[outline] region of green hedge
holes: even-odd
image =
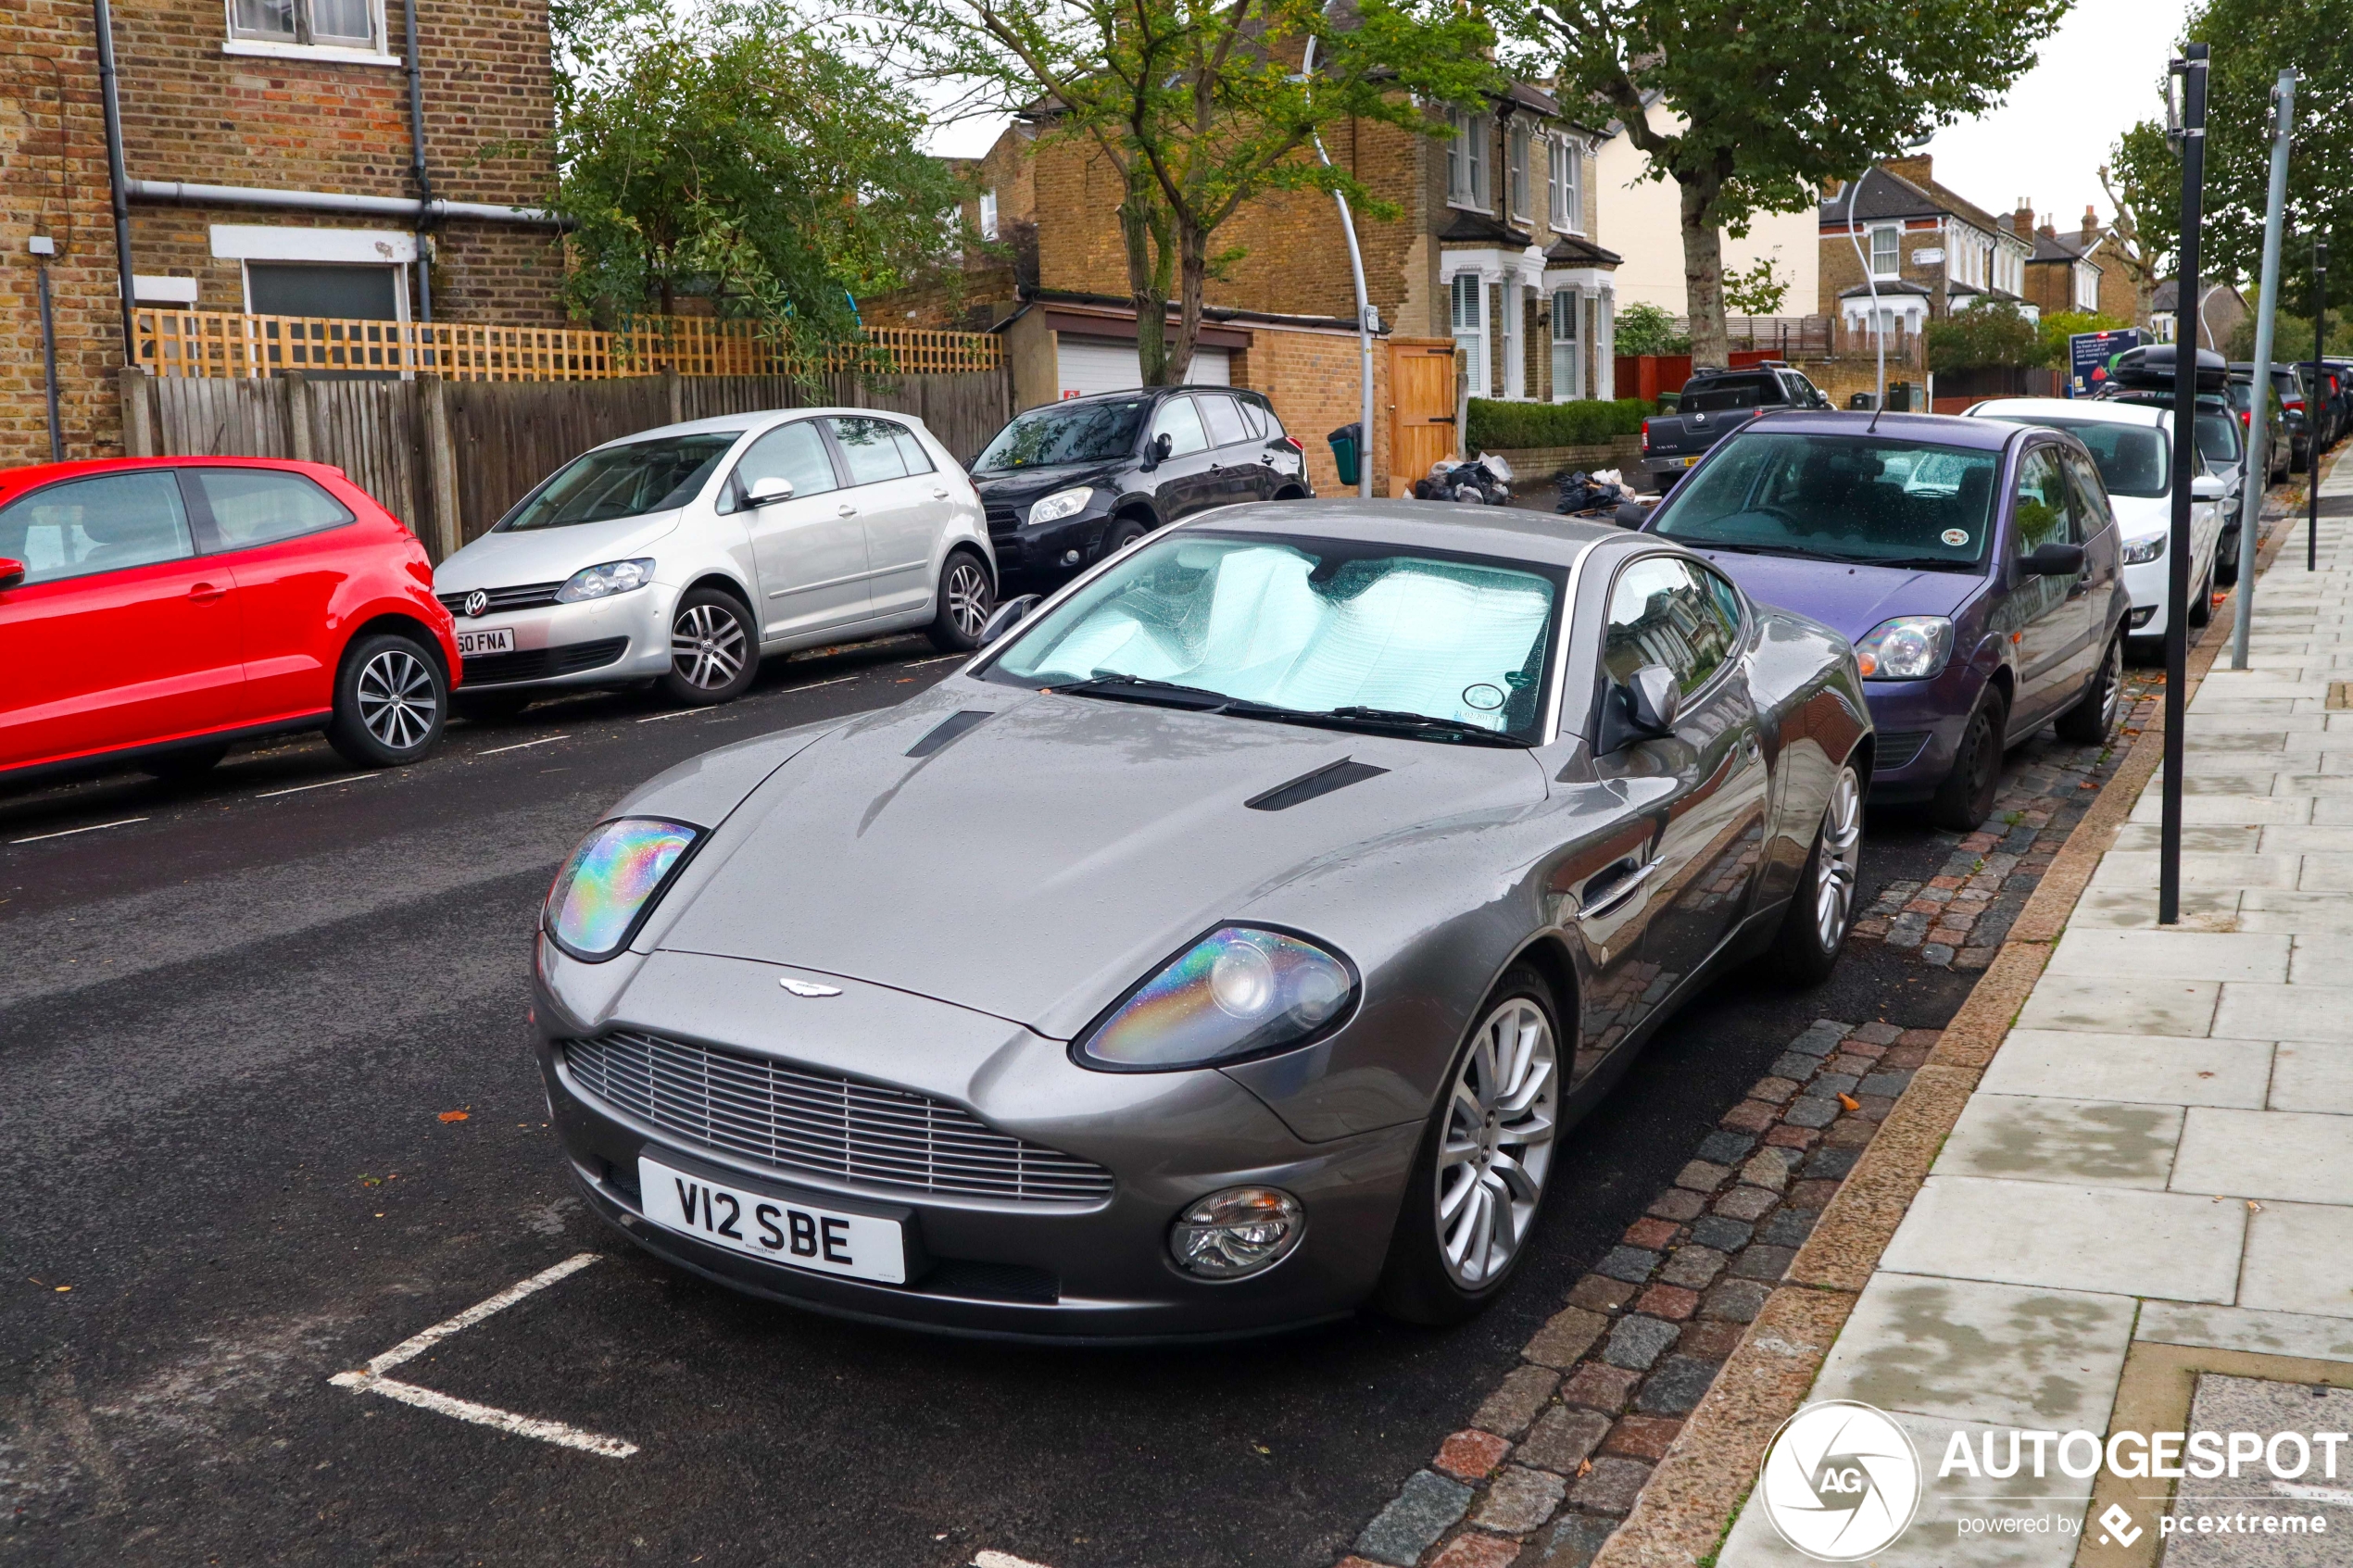
[[[1470,451],[1605,445],[1616,436],[1637,434],[1643,418],[1656,411],[1655,403],[1640,398],[1541,403],[1471,398],[1466,436]]]

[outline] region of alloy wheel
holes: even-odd
[[[739,619],[721,605],[707,602],[689,605],[674,621],[672,640],[673,666],[681,679],[698,690],[720,690],[733,683],[744,666],[745,632]]]
[[[432,674],[419,655],[400,647],[387,647],[373,655],[361,669],[355,688],[361,723],[379,743],[395,751],[410,751],[432,734],[440,707]]]
[[[2106,659],[2105,687],[2102,697],[2100,721],[2103,736],[2111,731],[2120,709],[2123,674],[2123,646],[2121,637],[2113,639]]]
[[[958,633],[965,637],[976,639],[986,624],[990,609],[988,586],[986,576],[978,566],[966,559],[959,558],[950,567],[946,585],[947,601],[951,620]]]
[[[1817,935],[1824,951],[1835,950],[1844,935],[1853,907],[1858,879],[1863,811],[1860,784],[1855,769],[1843,766],[1831,790],[1823,821],[1816,894]]]
[[[1435,1201],[1442,1261],[1450,1277],[1462,1288],[1478,1290],[1505,1273],[1523,1244],[1542,1194],[1555,1133],[1559,1074],[1554,1032],[1541,1009],[1523,996],[1502,1002],[1481,1024],[1451,1088],[1437,1164]]]

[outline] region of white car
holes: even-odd
[[[2133,403],[2051,398],[2006,398],[1979,403],[1968,410],[1969,416],[2056,428],[2072,433],[2088,447],[2105,484],[2120,539],[2123,581],[2132,604],[2125,623],[2129,638],[2159,638],[2166,633],[2169,571],[2166,555],[2171,524],[2171,410]],[[2208,621],[2226,483],[2205,470],[2202,463],[2192,486],[2189,625],[2203,626]]]
[[[923,628],[944,652],[973,649],[994,606],[997,574],[981,501],[963,469],[913,416],[850,408],[807,408],[717,417],[648,431],[591,449],[541,483],[490,531],[439,563],[434,591],[456,618],[463,673],[459,707],[478,716],[514,710],[556,690],[656,679],[674,701],[700,705],[728,701],[749,686],[763,654]]]

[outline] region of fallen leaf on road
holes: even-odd
[[[1837,1097],[1839,1102],[1843,1109],[1849,1111],[1856,1111],[1861,1109],[1859,1100],[1841,1091]]]
[[[59,1286],[53,1288],[57,1293],[65,1293],[69,1292],[74,1288],[70,1286]]]
[[[441,1112],[438,1116],[439,1121],[446,1123],[459,1122],[469,1119],[469,1111],[460,1110]]]
[[[2262,1205],[2251,1199],[2246,1201],[2246,1208],[2251,1212],[2263,1212]]]
[[[1593,1467],[1592,1460],[1589,1458],[1580,1461],[1576,1474],[1580,1479],[1590,1474]]]

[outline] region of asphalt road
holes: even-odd
[[[1676,1020],[1602,1110],[1565,1139],[1554,1197],[1517,1289],[1479,1321],[1443,1332],[1367,1319],[1227,1348],[1113,1351],[1004,1348],[845,1324],[742,1299],[646,1261],[583,1213],[548,1132],[525,1024],[528,935],[553,866],[604,805],[648,774],[717,743],[899,699],[954,667],[907,639],[792,659],[729,709],[674,715],[636,693],[566,701],[499,727],[454,727],[443,752],[414,770],[357,777],[316,741],[239,755],[195,791],[118,778],[0,799],[0,1560],[77,1563],[959,1564],[988,1548],[1060,1568],[1260,1563],[1324,1568],[1515,1360],[1517,1348],[1793,1035],[1818,1015],[1939,1026],[1970,983],[1876,943],[1855,947],[1828,985],[1797,994],[1735,978]],[[597,1261],[405,1361],[396,1375],[437,1395],[635,1445],[617,1460],[335,1386],[329,1378],[544,1269],[585,1252]],[[1931,874],[1947,851],[1915,818],[1873,817],[1863,888]]]

